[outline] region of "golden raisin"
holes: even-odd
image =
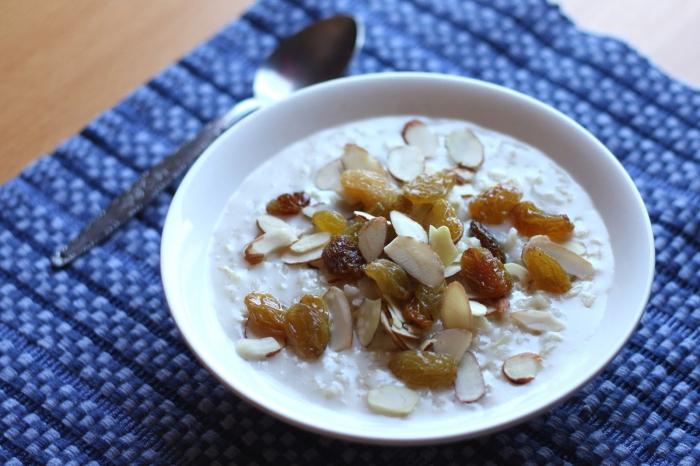
[[[502,223],[507,217],[511,209],[517,205],[523,195],[516,189],[511,187],[507,187],[499,184],[479,194],[469,205],[470,214],[472,218],[483,223],[494,224]]]
[[[248,316],[246,324],[246,328],[251,330],[259,336],[269,336],[284,340],[285,336],[284,323],[286,309],[275,297],[268,293],[252,292],[245,296],[244,303],[248,312]]]
[[[351,220],[342,234],[347,237],[351,241],[357,243],[358,241],[360,231],[365,222],[364,220]]]
[[[432,174],[422,174],[403,186],[403,195],[414,204],[422,204],[433,203],[439,199],[444,198],[448,195],[455,183],[455,179],[454,174],[450,171],[445,170]]]
[[[313,213],[312,222],[320,231],[332,234],[340,234],[344,232],[347,227],[347,220],[338,212],[328,210],[324,210]]]
[[[303,192],[295,192],[293,193],[287,193],[279,195],[278,197],[268,203],[266,207],[267,212],[274,215],[285,215],[296,214],[300,212],[302,208],[308,205],[311,199]]]
[[[534,288],[558,294],[567,292],[571,287],[570,277],[556,260],[537,247],[530,247],[525,249],[522,259],[530,274],[531,283]]]
[[[453,242],[457,242],[462,236],[463,232],[463,224],[457,215],[451,203],[445,199],[438,199],[432,206],[427,217],[427,224],[432,225],[437,228],[441,226],[447,226],[450,231],[450,234]]]
[[[341,175],[341,182],[344,192],[350,199],[355,200],[361,203],[365,211],[375,215],[386,215],[399,200],[400,192],[391,182],[386,176],[373,171],[365,170],[354,169],[344,171]]]
[[[400,300],[406,300],[411,296],[414,287],[413,283],[407,273],[398,264],[386,259],[378,259],[365,266],[365,274],[375,281],[381,293],[385,296],[396,298]]]
[[[512,283],[510,276],[506,272],[503,263],[494,257],[492,253],[487,249],[482,247],[473,247],[464,251],[461,260],[461,274],[471,291],[475,293],[482,298],[499,298],[505,296],[511,291]]]
[[[394,375],[408,385],[417,388],[435,388],[448,386],[454,383],[457,371],[457,363],[455,359],[447,355],[415,350],[409,350],[395,353],[391,357],[388,364],[389,368]]]
[[[365,261],[358,247],[357,241],[346,235],[333,236],[322,252],[322,259],[328,271],[332,274],[338,277],[349,278],[359,278],[362,274],[362,269]]]
[[[546,235],[552,240],[561,242],[569,239],[573,233],[574,225],[569,219],[567,215],[561,215],[549,214],[542,211],[530,202],[521,202],[514,207],[510,213],[510,217],[513,224],[520,234],[527,236]]]
[[[402,314],[405,320],[423,329],[426,329],[431,327],[435,319],[439,316],[443,297],[445,289],[444,281],[439,287],[431,288],[422,284],[418,284],[415,294],[407,304],[402,309]]]
[[[320,311],[311,305],[305,304],[300,302],[291,306],[286,314],[285,323],[285,332],[288,344],[295,352],[299,356],[305,359],[316,359],[322,355],[330,339],[330,328],[329,317],[325,311]]]
[[[477,221],[472,221],[469,230],[469,236],[478,239],[482,247],[487,249],[498,259],[503,263],[506,263],[506,258],[499,242],[482,224]]]
[[[319,312],[323,313],[327,312],[325,304],[322,297],[310,294],[305,294],[300,298],[299,302],[306,305],[311,307]]]

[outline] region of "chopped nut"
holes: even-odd
[[[435,337],[433,344],[433,348],[435,352],[452,356],[455,360],[459,362],[471,344],[472,340],[472,334],[470,331],[459,328],[449,328],[438,333]]]
[[[448,227],[444,225],[437,228],[431,225],[429,227],[429,243],[431,247],[440,258],[445,266],[449,266],[454,261],[458,254],[458,250],[452,240],[451,233]]]
[[[258,237],[246,246],[244,253],[246,261],[253,265],[259,263],[264,259],[265,255],[273,251],[291,244],[298,238],[289,230],[277,229],[279,230],[273,230]]]
[[[438,147],[438,139],[436,135],[430,131],[428,127],[422,122],[418,120],[411,120],[404,125],[402,132],[402,136],[405,142],[411,146],[418,147],[425,157],[431,157],[435,155]]]
[[[548,331],[562,331],[565,327],[560,321],[553,317],[551,313],[547,311],[529,310],[513,312],[510,315],[513,320],[521,326],[530,331],[537,333]]]
[[[446,289],[443,299],[441,311],[441,318],[445,328],[459,328],[469,330],[472,328],[472,317],[470,303],[464,288],[459,282],[456,281],[449,284]]]
[[[326,306],[331,316],[331,331],[330,346],[333,351],[341,351],[352,347],[352,318],[350,305],[344,292],[337,287],[333,286],[327,290],[323,297]]]
[[[390,211],[390,217],[392,226],[397,235],[415,238],[417,240],[426,243],[428,242],[428,236],[424,228],[417,222],[402,212],[396,211]]]
[[[420,282],[430,287],[437,287],[444,279],[444,266],[435,252],[425,243],[419,241],[414,238],[403,236],[397,236],[392,242],[385,246],[384,250],[387,255],[410,275]]]
[[[381,255],[385,244],[387,233],[387,220],[383,217],[374,217],[363,225],[360,229],[358,239],[358,246],[362,255],[368,263],[373,261]]]
[[[510,381],[516,384],[526,384],[534,379],[539,369],[542,358],[537,354],[529,352],[525,352],[513,356],[505,360],[502,367],[502,371],[505,377]]]
[[[317,173],[315,179],[315,184],[318,189],[325,190],[337,190],[340,186],[340,176],[344,168],[343,162],[339,159],[336,159],[323,166]]]
[[[331,235],[325,232],[320,232],[303,236],[290,246],[290,250],[296,253],[303,253],[320,248],[322,248],[330,241]]]
[[[473,131],[467,129],[454,131],[448,135],[445,142],[448,153],[453,160],[460,166],[474,169],[480,167],[484,160],[484,148],[481,142]]]
[[[485,385],[482,373],[477,360],[473,353],[467,351],[463,356],[457,370],[457,376],[455,382],[455,389],[457,398],[461,401],[467,403],[474,402],[481,398],[485,393]]]
[[[389,153],[387,161],[387,166],[391,174],[396,178],[402,181],[411,181],[424,171],[424,167],[425,163],[424,156],[418,148],[411,146],[400,146],[392,149]]]
[[[266,337],[259,339],[250,339],[246,338],[239,340],[235,343],[235,347],[238,354],[243,358],[247,360],[262,360],[275,354],[284,347],[273,337]]]
[[[413,411],[419,400],[419,395],[414,391],[405,387],[390,385],[385,385],[369,391],[367,399],[370,409],[376,413],[391,416],[404,416],[409,414]]]
[[[380,316],[382,309],[382,303],[381,299],[364,299],[364,300],[358,309],[357,318],[355,323],[357,335],[361,345],[365,347],[369,345],[372,342],[380,321]]]

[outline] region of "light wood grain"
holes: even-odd
[[[7,180],[33,159],[50,150],[63,139],[78,131],[97,114],[110,107],[151,76],[237,17],[253,0],[2,0],[0,23],[0,132],[2,139],[0,154],[0,181]],[[673,74],[692,83],[700,83],[700,2],[692,0],[562,0],[563,9],[585,28],[621,36],[640,49]]]

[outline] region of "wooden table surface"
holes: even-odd
[[[49,151],[63,139],[78,131],[100,112],[110,107],[151,76],[237,17],[252,1],[246,0],[3,0],[0,19],[0,133],[3,139],[0,160],[0,182],[11,178],[33,159]],[[561,0],[562,8],[584,28],[618,36],[628,41],[673,75],[695,85],[700,84],[700,0]]]

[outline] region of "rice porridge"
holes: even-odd
[[[606,227],[585,191],[570,176],[543,153],[509,137],[462,121],[401,116],[366,119],[321,131],[291,145],[262,164],[241,183],[221,217],[210,250],[212,282],[216,290],[217,314],[239,356],[249,360],[275,384],[297,391],[300,398],[335,409],[417,418],[460,410],[482,409],[523,394],[536,384],[555,383],[551,369],[566,363],[567,354],[581,350],[600,322],[615,269]]]

